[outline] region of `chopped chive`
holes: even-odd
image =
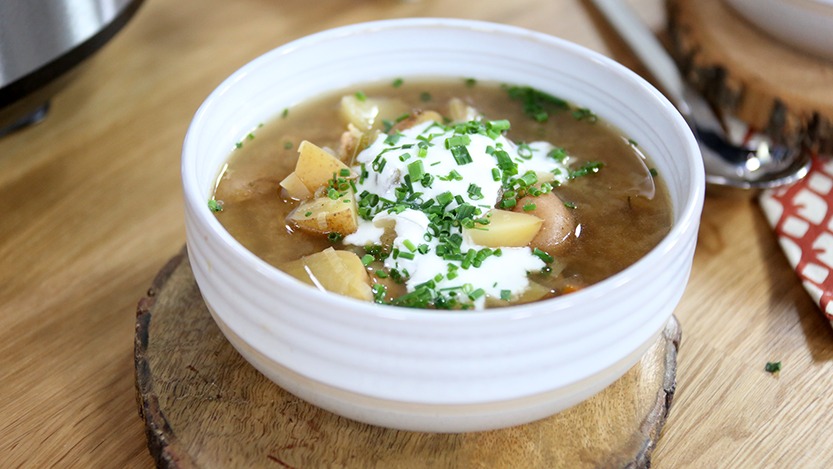
[[[216,213],[217,212],[222,212],[223,210],[223,204],[212,198],[212,199],[208,200],[208,204],[209,210]]]
[[[392,146],[396,144],[402,136],[403,135],[399,132],[395,132],[395,133],[388,135],[384,141],[385,144],[390,145]]]
[[[504,87],[511,100],[520,101],[525,114],[538,122],[546,122],[549,118],[551,112],[569,109],[569,105],[566,101],[546,93],[527,86],[506,86]]]
[[[453,135],[445,140],[444,144],[446,149],[451,149],[457,146],[463,146],[467,145],[471,143],[471,138],[467,135]]]
[[[591,161],[582,165],[582,166],[575,170],[570,171],[569,176],[570,179],[573,179],[596,173],[605,165],[601,162]]]
[[[386,293],[386,287],[381,284],[374,284],[372,288],[375,302],[380,303],[384,302],[384,298]]]
[[[330,232],[327,237],[329,241],[334,243],[340,241],[343,237],[344,236],[340,233],[336,232]]]
[[[551,255],[544,251],[538,248],[534,248],[533,250],[533,254],[538,257],[543,261],[548,264],[553,262],[555,260],[554,259]]]
[[[367,97],[363,91],[358,91],[355,93],[355,97],[361,102],[365,102],[367,98]]]
[[[408,173],[412,181],[421,181],[425,172],[422,160],[417,160],[407,165]]]
[[[557,147],[547,153],[547,156],[556,160],[556,161],[563,162],[567,155],[566,150],[563,148]]]
[[[459,165],[464,165],[470,163],[473,161],[466,147],[464,146],[457,146],[451,148],[451,152],[455,161]]]
[[[481,289],[483,288],[479,288],[469,293],[469,297],[472,301],[476,300],[484,295],[485,295],[485,290]]]
[[[523,206],[523,210],[526,211],[534,211],[536,208],[536,204],[534,203],[528,203]]]
[[[467,192],[472,200],[480,200],[484,198],[484,195],[482,194],[482,190],[477,184],[471,183],[468,188]]]
[[[575,203],[574,202],[566,201],[562,203],[564,204],[564,206],[570,209],[576,209],[577,207]]]
[[[432,97],[430,93],[426,91],[422,91],[424,92],[421,92],[419,98],[422,102],[426,102],[431,101]]]
[[[505,289],[500,291],[500,299],[505,301],[509,301],[512,295],[510,290]]]
[[[467,78],[464,80],[465,86],[470,88],[475,86],[477,84],[477,80],[474,78]]]
[[[595,123],[598,119],[598,118],[593,112],[586,108],[579,108],[574,110],[573,110],[572,114],[575,119],[580,121],[581,120],[586,120],[591,123]]]
[[[394,79],[391,85],[395,88],[399,88],[404,82],[405,81],[401,78],[398,78]]]
[[[504,119],[500,120],[489,121],[486,125],[488,130],[493,131],[499,132],[508,131],[511,126],[509,120]]]
[[[367,266],[376,260],[374,256],[370,254],[365,254],[361,259],[362,265]]]
[[[520,156],[525,159],[531,159],[533,156],[533,150],[529,145],[525,143],[520,143],[522,144],[518,145],[517,151],[519,155]]]
[[[281,117],[284,118],[288,117],[289,113],[289,109],[285,107],[281,113]]]

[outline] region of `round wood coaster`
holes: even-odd
[[[722,0],[667,0],[668,12],[668,28],[672,52],[688,81],[705,95],[712,105],[738,118],[754,128],[767,133],[776,141],[802,144],[821,153],[833,153],[833,62],[804,53],[777,40],[744,19]]]
[[[627,374],[593,398],[559,414],[533,423],[502,430],[459,434],[440,434],[399,431],[354,422],[308,404],[273,384],[241,358],[217,328],[203,302],[184,250],[163,268],[138,306],[135,345],[136,386],[139,412],[145,423],[149,450],[160,467],[272,467],[295,468],[318,467],[548,467],[649,467],[652,453],[668,413],[675,390],[676,356],[681,334],[677,320],[672,318],[660,338]]]

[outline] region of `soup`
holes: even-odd
[[[267,262],[317,288],[379,303],[430,309],[478,309],[537,301],[573,292],[611,276],[640,259],[668,233],[672,219],[670,199],[661,178],[636,143],[586,109],[530,88],[464,80],[424,81],[399,79],[336,93],[287,110],[243,138],[232,152],[209,204],[220,222],[240,243]]]

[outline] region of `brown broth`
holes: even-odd
[[[651,164],[641,153],[637,145],[611,126],[600,120],[577,119],[568,109],[551,115],[547,122],[539,123],[524,114],[520,103],[509,98],[505,90],[498,85],[480,83],[469,87],[461,81],[414,82],[395,87],[388,83],[362,87],[367,96],[400,98],[416,108],[437,110],[445,115],[447,102],[454,97],[461,98],[490,119],[509,119],[513,127],[506,136],[516,142],[544,140],[564,148],[570,156],[578,160],[570,166],[577,167],[585,162],[600,161],[605,166],[595,174],[575,179],[553,190],[562,200],[576,205],[572,212],[581,229],[580,235],[558,257],[551,274],[531,274],[531,278],[551,288],[554,296],[600,281],[628,267],[652,249],[669,231],[672,219],[670,198],[660,175],[653,178],[657,192],[651,200],[640,194],[640,189],[651,177],[646,170]],[[218,220],[243,246],[274,266],[320,251],[332,245],[326,238],[293,231],[283,220],[298,203],[280,198],[279,182],[294,169],[299,141],[308,140],[322,147],[337,148],[345,125],[339,114],[340,97],[358,90],[352,89],[301,105],[255,131],[252,138],[244,138],[229,159],[227,168],[221,176],[214,197],[223,204],[224,211],[217,213]]]

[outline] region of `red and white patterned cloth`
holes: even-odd
[[[774,230],[790,265],[794,268],[806,290],[819,306],[828,319],[833,323],[833,159],[814,157],[811,171],[804,179],[793,185],[763,192],[759,199],[767,219]]]

